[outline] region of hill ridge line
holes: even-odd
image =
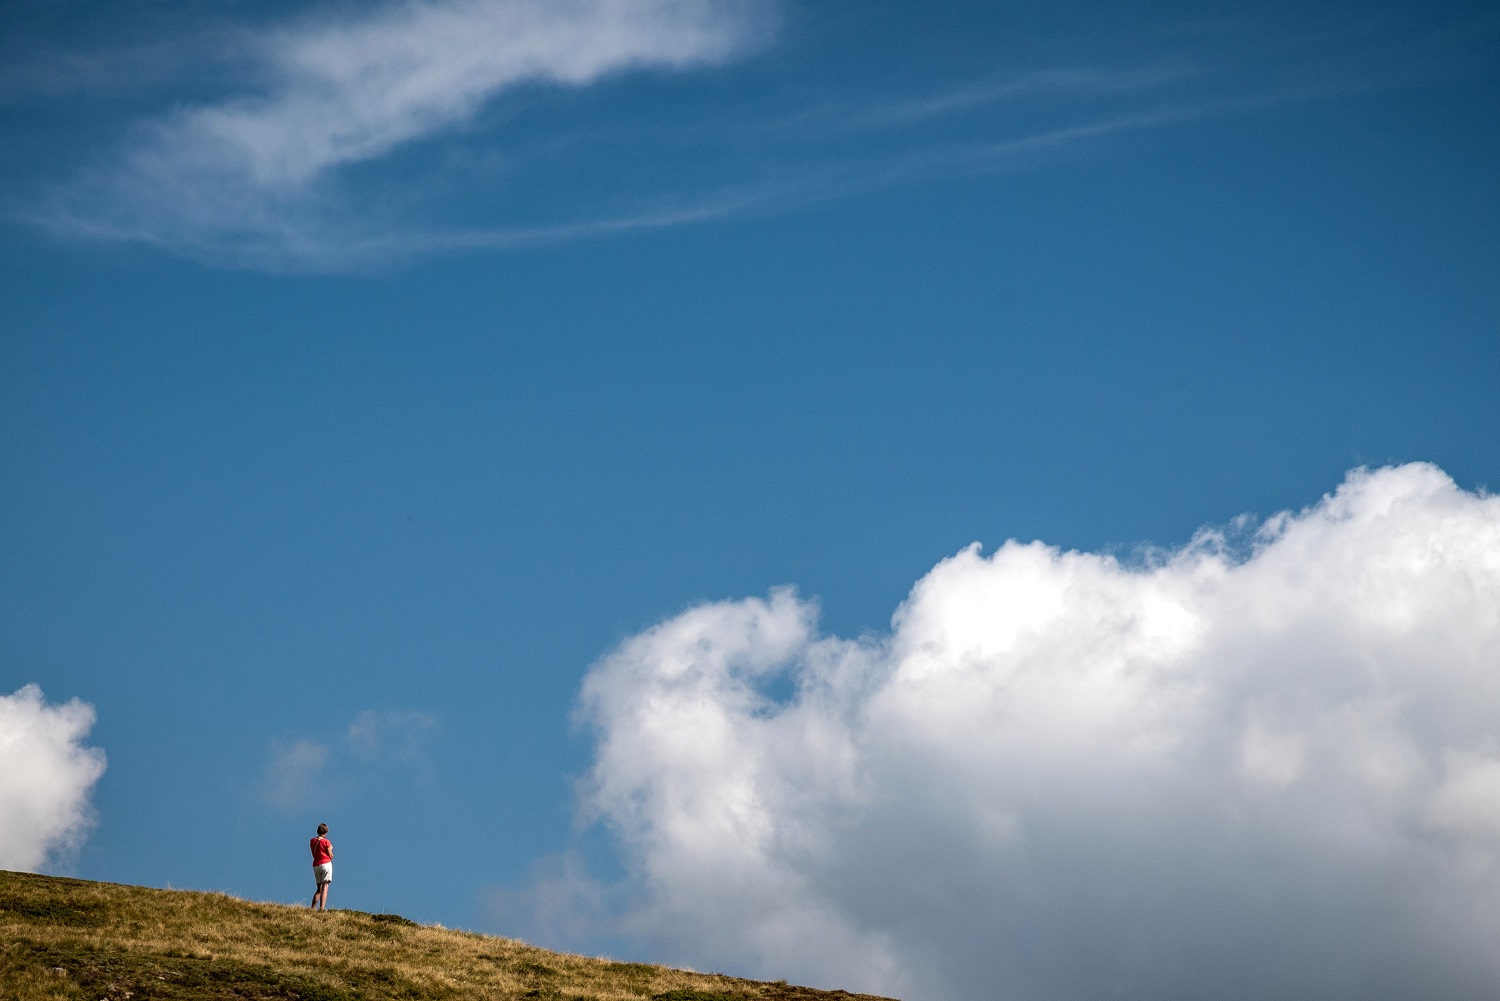
[[[295,904],[246,900],[224,891],[165,889],[0,870],[0,995],[18,1001],[528,1001],[893,1001],[871,995],[827,990],[557,952],[510,938],[416,923],[402,916],[350,910],[315,911]]]

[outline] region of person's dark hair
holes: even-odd
[[[325,823],[320,823],[317,828],[317,834],[321,836],[326,834],[328,830],[328,825]]]

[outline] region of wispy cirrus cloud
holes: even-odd
[[[16,213],[63,235],[147,244],[222,264],[279,269],[343,269],[435,251],[520,247],[797,207],[890,186],[955,176],[1033,169],[1063,156],[1094,152],[1131,134],[1425,80],[1470,66],[1496,29],[1493,19],[1411,33],[1388,23],[1346,24],[1282,34],[1228,22],[1091,43],[1093,57],[1028,68],[996,56],[997,73],[953,77],[925,67],[926,85],[884,89],[879,78],[826,79],[790,94],[774,85],[724,91],[706,108],[689,88],[605,109],[610,92],[599,83],[631,70],[721,66],[761,45],[774,27],[775,0],[413,0],[352,14],[310,16],[253,30],[211,25],[213,57],[196,60],[218,68],[212,93],[138,125],[121,148],[23,205]],[[62,78],[35,64],[22,73],[28,80]],[[587,88],[599,102],[554,100]],[[158,53],[183,49],[162,41]]]
[[[251,78],[243,92],[217,101],[184,108],[143,126],[118,160],[92,169],[58,188],[33,218],[63,232],[235,256],[337,259],[361,236],[331,177],[340,170],[383,158],[399,147],[462,126],[499,94],[528,85],[583,87],[609,75],[636,69],[676,70],[722,62],[753,44],[766,23],[757,4],[706,0],[427,0],[391,4],[341,20],[307,18],[244,38]]]

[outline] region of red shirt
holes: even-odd
[[[330,863],[333,857],[331,842],[325,837],[317,836],[310,841],[313,862],[314,866]]]

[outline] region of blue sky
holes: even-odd
[[[571,937],[518,911],[549,873],[579,865],[601,886],[630,885],[632,849],[580,807],[579,783],[601,761],[599,716],[577,715],[584,676],[619,643],[692,607],[793,587],[818,602],[826,635],[881,634],[917,580],[975,540],[991,552],[1008,538],[1135,559],[1140,545],[1183,546],[1201,526],[1313,505],[1356,467],[1432,462],[1469,495],[1500,481],[1500,183],[1500,21],[1486,4],[1049,6],[803,3],[435,3],[419,6],[12,3],[0,47],[0,331],[0,695],[35,682],[51,703],[80,698],[98,713],[87,742],[109,756],[91,799],[97,826],[46,867],[100,880],[217,889],[278,901],[308,896],[304,840],[326,819],[341,856],[333,904],[655,958],[737,964],[705,946],[640,944],[604,921]],[[949,979],[892,973],[918,997],[957,991]],[[776,973],[770,947],[738,970]]]

